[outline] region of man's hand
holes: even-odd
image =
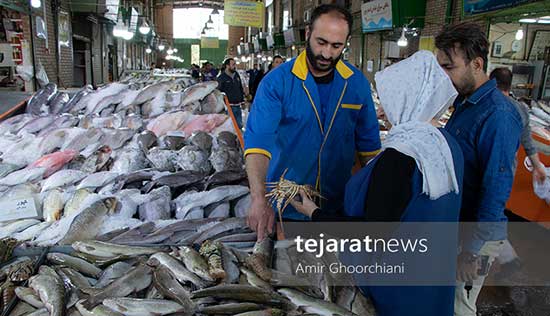
[[[268,234],[272,234],[275,221],[275,216],[273,208],[269,205],[265,197],[263,198],[260,197],[256,198],[252,198],[250,209],[248,211],[247,224],[252,230],[257,232],[257,240],[260,241],[264,239]]]
[[[480,262],[478,257],[468,252],[463,252],[459,254],[457,262],[457,280],[461,282],[472,282],[479,277],[478,273]]]
[[[546,177],[547,177],[545,167],[540,163],[536,164],[534,164],[532,173],[533,179],[534,180],[538,183],[541,184],[545,181]]]

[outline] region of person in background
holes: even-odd
[[[536,147],[531,136],[531,131],[529,123],[529,115],[527,106],[513,98],[510,94],[513,75],[509,68],[503,67],[493,70],[490,74],[490,79],[496,79],[497,87],[505,96],[507,96],[514,105],[519,113],[521,117],[523,129],[521,135],[521,144],[524,148],[526,154],[529,158],[533,167],[532,176],[534,181],[542,184],[547,176],[545,167],[540,160],[538,154]],[[501,265],[497,278],[502,278],[507,277],[518,271],[521,267],[521,261],[519,257],[510,242],[507,239],[504,243],[502,251],[496,259]]]
[[[203,65],[203,74],[202,72],[203,77],[203,81],[211,81],[216,80],[217,74],[218,76],[218,72],[217,70],[213,68],[213,64],[209,62],[205,62]]]
[[[200,67],[198,65],[194,64],[192,64],[191,73],[192,78],[197,79],[197,81],[200,77]]]
[[[264,72],[260,64],[255,64],[253,69],[248,70],[247,72],[249,75],[249,93],[252,99],[251,101],[252,103],[259,83],[264,76]]]
[[[268,68],[268,72],[276,68],[283,63],[284,63],[284,59],[279,55],[275,55],[273,58],[272,62],[269,64]]]
[[[340,59],[351,32],[353,19],[350,12],[336,4],[324,4],[314,9],[306,34],[306,50],[296,58],[273,69],[260,83],[248,120],[244,137],[246,166],[251,192],[251,205],[248,211],[248,225],[258,233],[258,240],[262,240],[273,231],[276,213],[265,197],[266,191],[265,182],[278,181],[285,171],[285,178],[301,184],[309,184],[316,188],[326,200],[321,200],[322,206],[332,210],[342,209],[345,185],[350,176],[357,151],[363,164],[379,152],[381,146],[378,126],[369,82],[359,70]],[[309,219],[289,205],[282,217],[303,222]]]
[[[465,164],[464,173],[464,186],[460,221],[476,223],[469,225],[463,225],[460,238],[461,245],[457,263],[457,287],[455,291],[455,316],[475,316],[477,311],[476,302],[485,278],[479,275],[480,267],[488,269],[499,254],[507,237],[507,218],[504,213],[505,205],[509,197],[513,183],[516,153],[519,147],[522,126],[520,115],[510,100],[499,91],[495,80],[490,80],[485,71],[488,59],[489,43],[480,26],[474,23],[465,22],[445,28],[435,39],[438,62],[450,77],[459,95],[454,104],[455,109],[445,128],[458,142],[463,152]]]
[[[218,89],[226,94],[239,128],[243,128],[242,121],[242,107],[244,103],[244,92],[241,81],[240,77],[236,70],[236,64],[234,58],[227,58],[223,64],[225,70],[220,75],[217,79],[218,83]]]
[[[375,77],[378,94],[392,127],[384,144],[382,152],[350,179],[346,186],[345,199],[345,218],[332,216],[319,208],[300,191],[302,202],[291,201],[292,205],[301,213],[317,221],[342,221],[350,219],[368,222],[453,222],[457,234],[461,199],[464,162],[461,150],[457,142],[445,130],[434,127],[431,123],[432,119],[437,119],[452,104],[457,94],[450,80],[439,66],[433,52],[421,51],[406,59],[377,73]],[[360,289],[372,299],[378,316],[452,316],[454,307],[454,286],[364,286]],[[446,273],[450,278],[454,278],[455,257],[449,259],[445,265],[450,268]]]
[[[156,64],[153,62],[152,62],[150,67],[150,71],[151,75],[153,74],[156,68]]]
[[[536,147],[531,136],[531,131],[529,123],[529,115],[527,107],[513,98],[510,93],[513,75],[510,69],[503,67],[494,69],[490,74],[490,79],[496,79],[497,87],[505,96],[507,96],[517,109],[521,117],[523,127],[521,137],[521,144],[523,147],[533,166],[533,170],[532,174],[534,181],[541,183],[545,181],[546,175],[545,167],[540,160],[538,154]]]

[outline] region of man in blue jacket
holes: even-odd
[[[312,12],[311,23],[306,33],[306,50],[293,60],[283,64],[268,74],[260,83],[248,121],[245,136],[245,155],[252,200],[248,215],[248,225],[257,232],[259,241],[273,231],[275,212],[265,197],[265,182],[276,182],[287,168],[285,178],[301,184],[311,184],[325,197],[320,202],[322,209],[333,210],[342,209],[345,185],[350,177],[356,151],[364,164],[378,152],[381,147],[378,124],[372,99],[369,82],[359,70],[339,59],[349,38],[353,18],[347,10],[335,5],[321,5]],[[305,216],[288,207],[282,217],[292,220],[308,220]]]
[[[490,80],[484,70],[487,60],[489,44],[480,27],[472,23],[462,23],[447,28],[436,37],[437,57],[439,63],[450,77],[459,95],[455,102],[455,110],[445,128],[459,143],[464,155],[464,172],[463,197],[461,211],[461,222],[471,222],[461,234],[461,251],[458,258],[457,267],[458,284],[455,293],[455,316],[476,316],[476,301],[484,281],[484,277],[477,274],[482,264],[487,269],[499,253],[507,236],[507,219],[504,213],[504,209],[512,188],[516,153],[518,149],[522,127],[521,118],[514,106],[497,88],[496,80]]]

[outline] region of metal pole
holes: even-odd
[[[60,84],[60,60],[61,48],[59,42],[59,27],[58,22],[59,6],[60,4],[58,0],[53,0],[52,3],[52,10],[54,29],[54,36],[56,51],[56,80],[58,87]]]
[[[34,89],[32,90],[37,91],[38,89],[38,85],[36,75],[36,62],[35,58],[36,58],[35,54],[34,43],[34,37],[33,22],[33,18],[31,12],[31,8],[29,11],[29,22],[30,30],[31,50],[33,69],[33,75]]]

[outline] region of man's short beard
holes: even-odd
[[[329,59],[331,62],[328,66],[324,67],[319,66],[318,64],[318,60],[327,60],[320,55],[315,55],[311,48],[310,42],[310,38],[308,38],[306,42],[306,55],[309,62],[312,68],[317,71],[324,72],[330,71],[334,69],[336,66],[341,57],[339,55],[337,58],[333,59]]]

